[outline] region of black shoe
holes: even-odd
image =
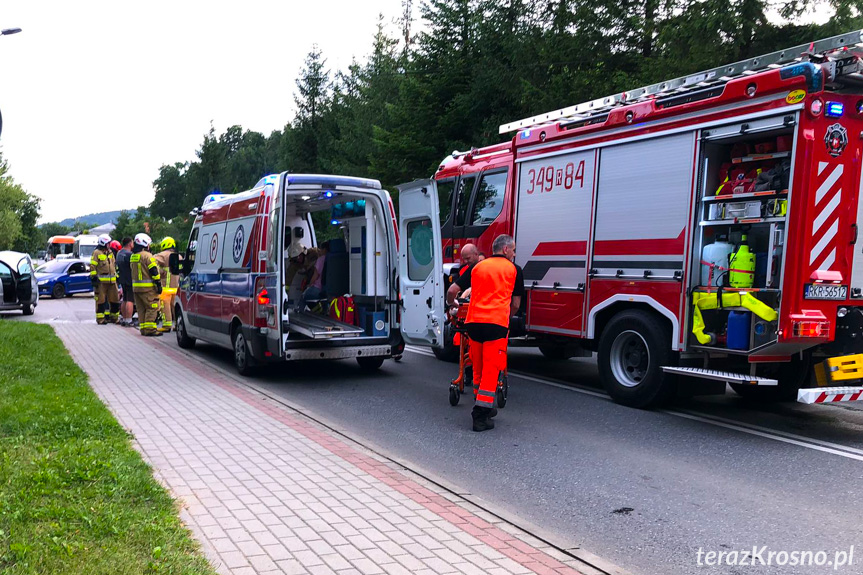
[[[493,409],[475,406],[472,411],[473,425],[472,427],[473,431],[478,432],[489,430],[494,428],[494,423],[490,415],[492,410]]]
[[[491,408],[488,417],[490,419],[496,417],[498,414],[498,409],[496,408]]]

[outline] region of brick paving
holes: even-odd
[[[500,575],[579,575],[576,560],[463,499],[415,475],[260,394],[218,370],[190,358],[170,341],[145,340],[131,330],[87,324],[54,324],[76,362],[88,373],[92,387],[134,437],[134,444],[154,470],[155,477],[181,502],[181,517],[200,542],[205,553],[219,572],[238,575],[291,574],[429,575],[433,574]],[[143,352],[146,364],[172,376],[150,380],[115,370],[112,358]],[[103,339],[110,330],[111,354],[96,348],[91,342]]]

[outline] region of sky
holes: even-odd
[[[147,206],[153,198],[152,184],[161,165],[192,160],[212,122],[217,134],[234,124],[267,134],[293,119],[295,82],[307,54],[315,43],[320,47],[331,71],[345,69],[353,58],[362,61],[370,51],[379,13],[383,13],[391,35],[398,35],[392,22],[399,16],[401,0],[232,0],[150,0],[143,2],[44,0],[4,0],[0,13],[0,28],[23,28],[20,34],[0,37],[0,60],[3,72],[0,82],[0,110],[3,122],[0,149],[10,165],[11,175],[29,192],[41,198],[43,223],[98,212]]]

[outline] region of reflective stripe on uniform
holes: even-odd
[[[116,277],[110,276],[112,277],[105,277],[101,276],[98,278],[100,282],[116,282]]]
[[[152,305],[151,303],[151,308],[156,309],[160,306],[159,305],[158,303],[153,303]]]
[[[108,258],[107,255],[103,254],[99,254],[98,257],[99,260],[103,261],[107,261]]]
[[[135,287],[151,287],[154,285],[152,281],[147,281],[145,282],[133,282],[132,286]]]

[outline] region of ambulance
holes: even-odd
[[[515,135],[501,144],[454,153],[443,161],[433,179],[402,186],[401,199],[425,200],[425,214],[435,239],[434,259],[448,271],[457,266],[461,247],[470,242],[489,256],[493,239],[502,232],[516,237],[516,262],[524,269],[526,332],[511,339],[511,345],[532,345],[553,359],[597,354],[600,376],[612,399],[635,408],[659,405],[676,396],[725,393],[727,383],[739,394],[758,399],[795,399],[806,404],[863,401],[863,202],[860,197],[863,146],[863,32],[856,31],[504,124],[499,132]],[[444,283],[432,272],[417,297],[405,294],[406,310],[427,303],[412,339],[433,346],[442,358],[452,350],[444,319]]]
[[[355,359],[363,370],[377,370],[387,358],[401,354],[404,346],[399,327],[398,240],[394,208],[389,193],[375,180],[341,176],[292,174],[287,172],[264,177],[250,190],[236,194],[212,194],[192,213],[195,218],[184,258],[174,257],[171,265],[181,277],[175,304],[177,345],[191,349],[197,339],[232,350],[235,366],[242,375],[252,372],[256,366],[268,363],[303,360]],[[298,255],[322,246],[324,236],[330,240],[321,278],[325,295],[299,303],[310,265]],[[329,312],[336,305],[347,306],[337,314]]]

